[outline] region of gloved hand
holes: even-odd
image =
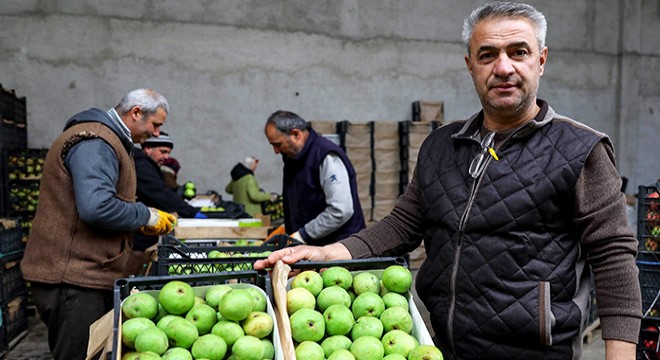
[[[159,235],[164,235],[170,233],[173,229],[174,225],[176,222],[176,217],[173,215],[154,208],[149,208],[150,212],[150,218],[147,224],[139,229],[140,232],[146,235],[154,236]]]
[[[194,218],[201,219],[207,219],[208,217],[203,213],[198,211],[195,215]]]

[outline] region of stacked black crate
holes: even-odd
[[[18,219],[0,219],[0,312],[2,316],[2,321],[0,325],[0,354],[5,353],[26,335],[28,327],[27,310],[27,288],[20,270],[20,264],[25,247],[22,241],[22,230]]]
[[[23,149],[27,148],[27,132],[26,101],[25,97],[18,97],[14,90],[5,89],[0,83],[0,149],[17,149]],[[2,178],[0,182],[0,215],[7,216],[9,212],[7,180],[8,181],[7,169],[2,168]]]
[[[660,359],[660,353],[660,182],[647,186],[640,186],[638,196],[638,212],[637,235],[640,245],[637,263],[639,270],[639,277],[642,295],[642,303],[643,317],[638,348],[638,358],[645,359]]]

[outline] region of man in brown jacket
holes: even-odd
[[[86,354],[89,326],[113,307],[113,289],[115,280],[127,275],[127,266],[132,246],[131,233],[136,230],[149,235],[158,235],[171,232],[175,219],[172,215],[136,202],[136,177],[132,154],[134,143],[143,143],[148,137],[159,135],[159,128],[165,123],[169,107],[165,98],[152,89],[137,89],[126,94],[115,108],[105,110],[94,108],[75,115],[67,121],[63,132],[53,143],[45,160],[40,188],[40,199],[21,267],[25,279],[31,283],[32,297],[38,311],[49,331],[49,347],[55,360],[85,359]]]

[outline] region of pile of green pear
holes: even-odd
[[[386,268],[379,277],[375,272],[359,272],[354,274],[345,268],[337,266],[330,267],[321,273],[311,270],[303,271],[291,280],[287,295],[286,306],[297,359],[308,360],[442,360],[443,356],[439,349],[432,345],[420,345],[418,339],[411,335],[413,328],[413,320],[408,302],[412,276],[405,266],[393,265]]]
[[[227,284],[211,285],[202,292],[203,296],[196,296],[194,288],[186,282],[175,280],[166,283],[156,295],[146,292],[136,292],[127,297],[122,304],[123,323],[121,324],[122,360],[149,360],[153,359],[172,360],[221,360],[225,359],[238,360],[273,360],[275,351],[272,339],[274,320],[267,310],[267,300],[263,291],[253,285],[238,287]]]

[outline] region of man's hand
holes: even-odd
[[[147,224],[139,229],[140,232],[145,235],[155,236],[158,235],[164,235],[170,233],[173,229],[174,224],[176,223],[176,217],[173,215],[154,208],[149,208],[150,212],[150,218]]]
[[[272,267],[278,260],[282,260],[285,264],[292,264],[301,260],[327,261],[338,260],[348,260],[353,258],[345,246],[339,243],[334,243],[323,247],[304,245],[290,247],[275,251],[267,259],[261,260],[257,260],[254,264],[254,269],[258,270]]]

